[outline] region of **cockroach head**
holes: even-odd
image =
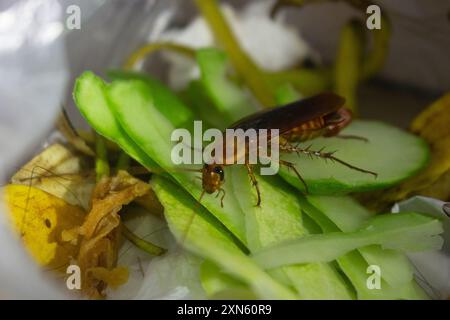
[[[219,190],[224,180],[224,172],[223,165],[214,163],[210,164],[205,164],[202,171],[202,184],[203,188],[206,192],[210,194],[215,192]]]

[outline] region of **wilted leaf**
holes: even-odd
[[[107,285],[116,286],[126,281],[127,276],[120,269],[115,268],[117,261],[117,255],[120,237],[120,217],[118,213],[124,205],[128,204],[136,198],[145,195],[150,189],[149,185],[131,176],[125,171],[121,171],[114,177],[103,178],[96,186],[93,192],[91,201],[92,207],[83,224],[81,227],[66,231],[64,234],[64,240],[74,242],[80,234],[83,238],[80,247],[80,251],[77,260],[83,274],[82,283],[82,288],[87,295],[94,298],[101,298],[104,294],[104,290]],[[114,275],[121,275],[117,280]]]
[[[138,204],[148,211],[148,212],[158,216],[163,216],[163,213],[164,209],[152,189],[150,189],[146,194],[141,197],[136,198],[134,202]]]
[[[109,270],[105,268],[97,267],[99,268],[93,268],[89,269],[89,272],[93,277],[106,283],[114,289],[115,289],[121,285],[125,284],[128,280],[129,274],[128,268],[124,267],[119,267]]]
[[[76,154],[66,147],[60,144],[53,144],[40,153],[19,170],[11,179],[12,184],[20,184],[35,187],[62,199],[70,204],[80,206],[87,210],[89,206],[89,201],[95,182],[95,174],[93,170],[89,170],[86,162],[84,158]]]
[[[25,246],[38,263],[43,266],[53,269],[62,269],[67,266],[72,258],[76,257],[78,250],[78,246],[71,243],[63,242],[61,237],[62,231],[80,225],[83,221],[85,213],[80,207],[70,205],[61,199],[38,189],[33,187],[18,185],[9,185],[4,188],[6,203],[10,210],[11,221],[15,229],[24,243]]]
[[[448,93],[436,101],[427,108],[415,118],[411,125],[411,131],[423,137],[431,144],[438,142],[441,138],[450,136],[450,93]]]
[[[78,130],[78,133],[80,137],[90,145],[95,145],[95,133],[90,130]],[[108,152],[114,153],[115,152],[120,152],[121,150],[119,146],[115,143],[110,140],[106,140],[106,146],[108,150]]]
[[[420,194],[424,196],[431,197],[448,201],[450,200],[450,170],[448,170],[445,174],[441,175],[437,180],[426,188],[420,191]]]
[[[431,172],[430,179],[430,183],[426,185],[418,192],[422,195],[433,197],[443,200],[450,200],[450,92],[434,103],[417,117],[413,122],[411,126],[412,131],[419,134],[430,143],[432,150],[432,164],[429,168]]]
[[[63,135],[72,146],[79,151],[89,156],[95,156],[95,152],[92,149],[86,142],[77,132],[73,127],[69,120],[67,115],[65,111],[62,111],[58,119],[56,124],[57,128]]]

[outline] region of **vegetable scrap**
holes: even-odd
[[[120,243],[120,235],[121,229],[119,212],[124,205],[128,204],[135,199],[146,194],[151,189],[149,185],[131,176],[125,171],[119,171],[115,177],[105,177],[100,180],[93,191],[91,201],[91,208],[82,225],[63,232],[63,240],[70,243],[78,243],[78,237],[81,236],[80,247],[77,262],[83,272],[82,283],[83,290],[89,297],[96,298],[104,297],[104,291],[108,285],[116,287],[127,281],[127,268],[117,268],[117,250]]]
[[[63,240],[62,233],[66,230],[81,225],[85,217],[85,212],[82,208],[68,204],[63,200],[55,196],[36,188],[23,185],[17,185],[9,184],[4,189],[5,201],[10,210],[11,221],[17,234],[20,238],[29,252],[38,263],[46,269],[56,270],[64,272],[71,261],[76,258],[79,248],[78,243],[68,243]]]
[[[95,173],[90,164],[88,159],[77,154],[63,144],[55,143],[45,149],[26,164],[17,172],[11,177],[11,183],[35,187],[62,199],[72,205],[79,206],[87,210],[89,206],[89,201],[93,189],[95,185]]]

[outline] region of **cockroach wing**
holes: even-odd
[[[339,109],[344,106],[345,100],[344,98],[333,93],[324,93],[293,102],[286,105],[268,110],[264,110],[245,117],[229,127],[231,129],[241,129],[245,130],[250,129],[278,129],[280,135],[287,132],[300,125],[307,122],[326,115]]]

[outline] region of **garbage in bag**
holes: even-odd
[[[444,209],[449,192],[447,184],[450,168],[445,152],[450,134],[441,123],[448,115],[448,96],[431,103],[449,88],[448,43],[440,40],[448,22],[442,4],[425,6],[416,1],[404,6],[380,0],[383,28],[373,33],[366,29],[367,12],[348,3],[308,4],[301,8],[284,6],[285,0],[240,2],[156,0],[122,1],[19,0],[0,3],[0,180],[3,184],[0,220],[0,298],[66,299],[71,298],[154,299],[256,298],[269,299],[445,299],[449,297],[449,219]],[[250,163],[217,166],[217,161],[185,172],[169,161],[173,142],[168,133],[195,120],[204,120],[205,127],[228,128],[232,122],[255,128],[263,118],[268,128],[276,118],[286,144],[279,148],[288,154],[280,164],[278,176],[266,176]],[[259,111],[276,106],[287,108],[292,101],[298,102],[295,125],[283,111]],[[325,100],[324,112],[305,117],[302,109],[315,104]],[[393,125],[406,127],[415,118],[408,133]],[[311,139],[312,146],[298,144]],[[386,123],[363,120],[370,117]],[[357,119],[349,125],[351,113]],[[331,13],[339,19],[327,19]]]

